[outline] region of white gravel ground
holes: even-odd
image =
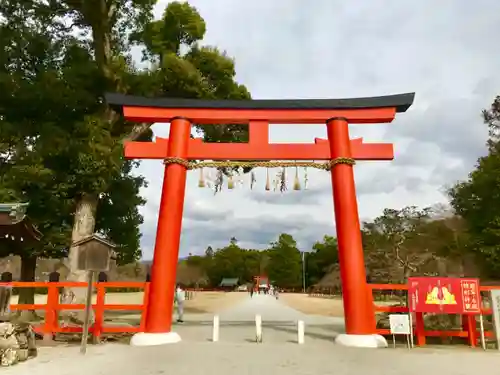
[[[121,344],[107,344],[99,346],[90,346],[86,357],[80,356],[78,347],[41,348],[39,357],[14,367],[2,369],[2,373],[10,375],[101,375],[143,375],[164,374],[187,375],[209,374],[226,375],[244,374],[301,375],[346,374],[403,375],[459,375],[497,372],[500,365],[500,353],[493,351],[484,352],[463,347],[450,349],[418,348],[410,351],[404,348],[392,349],[356,349],[336,346],[332,340],[342,328],[342,319],[307,316],[282,304],[269,296],[257,295],[235,307],[220,313],[221,327],[219,343],[210,342],[212,317],[203,314],[187,316],[184,324],[175,327],[183,339],[182,343],[167,346],[149,347],[132,347]],[[264,325],[263,332],[264,341],[261,345],[253,342],[255,335],[253,321],[256,313],[261,313]],[[304,320],[306,324],[306,341],[303,346],[296,343],[296,320]]]

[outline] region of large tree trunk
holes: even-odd
[[[98,0],[94,2],[83,2],[80,10],[92,29],[92,34],[94,54],[98,68],[106,82],[105,90],[120,91],[120,81],[115,75],[112,68],[112,21],[115,17],[118,4],[114,1]],[[93,234],[95,225],[95,216],[99,197],[93,192],[92,194],[84,193],[78,202],[75,214],[72,235],[72,243],[73,243]],[[77,271],[77,255],[78,249],[71,246],[68,257],[68,266],[69,270],[68,281],[87,281],[87,276],[86,272]],[[85,288],[66,288],[61,297],[62,303],[84,303],[85,297]],[[148,129],[150,125],[141,124],[133,128],[131,134],[125,136],[122,141],[132,140],[136,138],[143,132]],[[77,311],[64,314],[77,324],[83,324],[83,311]],[[114,122],[117,114],[108,107],[103,114],[104,121]]]
[[[114,83],[110,66],[112,53],[111,44],[111,33],[110,20],[113,15],[114,10],[110,8],[105,0],[99,0],[91,4],[87,3],[81,10],[92,28],[94,54],[97,65],[102,75],[107,81],[105,86],[108,90]],[[93,234],[95,227],[95,215],[97,210],[98,198],[97,194],[93,193],[81,192],[83,193],[76,207],[71,241],[73,243]],[[67,260],[69,272],[67,280],[83,282],[87,281],[87,272],[77,270],[78,254],[78,248],[71,245]],[[85,303],[86,288],[65,288],[61,297],[61,303]],[[78,324],[83,324],[84,316],[84,311],[62,311],[62,316],[66,319]],[[109,108],[104,114],[105,120],[112,121],[111,112]]]
[[[93,195],[83,194],[77,204],[75,212],[71,241],[74,243],[86,237],[91,236],[94,232],[96,208],[97,210],[98,197]],[[78,254],[78,247],[72,246],[71,245],[67,259],[69,272],[67,279],[69,281],[87,282],[87,272],[77,270]],[[61,303],[68,304],[72,303],[85,304],[86,288],[79,288],[65,288],[61,297]],[[75,323],[83,324],[83,310],[75,311],[63,311],[62,315]]]
[[[36,255],[27,254],[23,254],[19,257],[21,258],[21,269],[20,280],[23,282],[34,282],[37,263],[37,259]],[[19,304],[35,304],[35,288],[19,288]],[[21,319],[26,320],[31,320],[35,318],[35,314],[34,310],[24,310],[20,312]]]

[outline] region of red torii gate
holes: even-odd
[[[413,103],[414,93],[387,96],[346,99],[276,100],[209,100],[137,97],[118,94],[106,94],[106,100],[109,105],[122,112],[126,120],[146,123],[171,122],[169,139],[157,137],[155,142],[130,142],[125,145],[125,157],[143,159],[169,159],[164,168],[164,176],[152,270],[149,299],[144,333],[136,334],[131,341],[132,345],[156,345],[181,341],[180,337],[172,331],[172,314],[187,172],[186,163],[191,160],[326,160],[332,162],[331,174],[345,317],[345,334],[337,336],[337,342],[351,346],[377,347],[387,345],[383,337],[375,335],[375,320],[371,294],[367,286],[352,160],[393,160],[393,144],[379,143],[364,143],[362,138],[350,140],[348,124],[388,123],[394,119],[397,112],[405,112]],[[312,144],[269,144],[269,124],[326,124],[328,140],[316,139]],[[200,139],[190,139],[192,124],[249,124],[249,143],[205,143]]]

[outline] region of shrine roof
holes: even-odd
[[[372,97],[351,98],[339,99],[267,99],[245,100],[216,100],[194,99],[166,98],[152,98],[112,93],[106,93],[105,98],[106,102],[111,106],[119,109],[123,106],[134,107],[177,108],[210,109],[223,109],[270,110],[274,109],[278,110],[295,109],[299,110],[342,109],[353,109],[386,108],[388,107],[395,108],[397,112],[404,112],[413,104],[415,93],[408,93],[392,95]]]
[[[224,287],[228,287],[237,286],[239,282],[239,279],[237,278],[223,278],[219,285],[219,286]]]
[[[28,203],[0,203],[0,215],[7,219],[9,225],[16,224],[20,222],[25,219],[27,209],[29,205]],[[0,225],[4,225],[8,223],[1,222],[4,220],[0,220]]]
[[[37,241],[41,240],[42,234],[30,220],[26,215],[26,213],[29,203],[0,203],[0,238],[2,239],[9,238],[16,241],[26,239]]]

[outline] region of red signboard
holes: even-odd
[[[408,279],[408,286],[409,308],[411,312],[451,314],[480,314],[481,303],[479,287],[479,280],[471,278],[453,278],[431,277],[414,277]]]

